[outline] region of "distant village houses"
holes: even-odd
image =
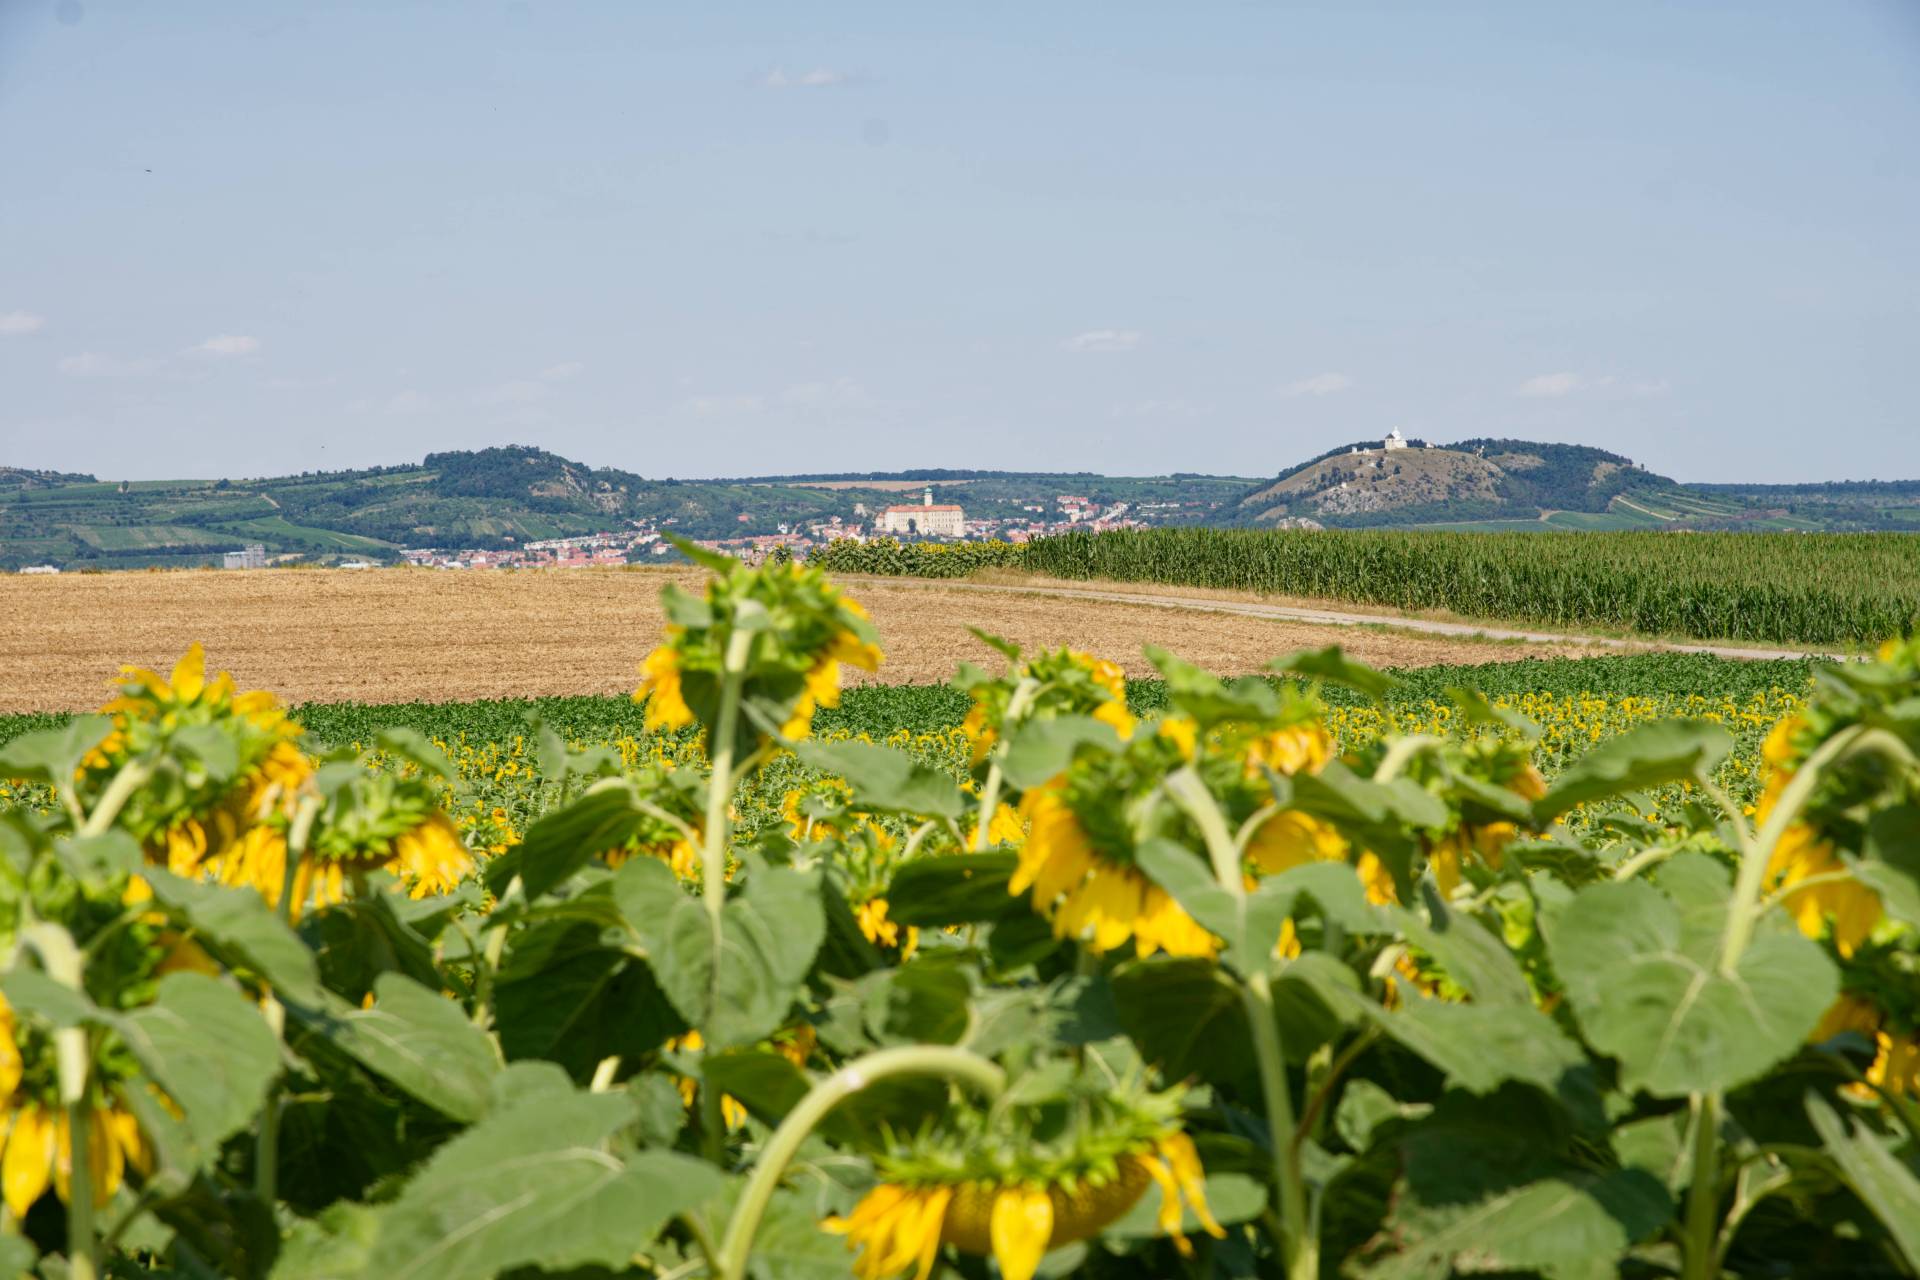
[[[260,543],[246,544],[243,550],[224,553],[223,564],[225,569],[262,569],[267,566],[268,560],[265,545]]]

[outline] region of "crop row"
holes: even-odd
[[[1169,528],[1066,534],[1015,544],[834,543],[816,556],[829,570],[956,578],[986,567],[1012,567],[1065,579],[1145,582],[1320,598],[1573,627],[1772,643],[1862,647],[1913,633],[1920,622],[1920,538],[1902,534],[1819,535],[1622,532],[1517,535],[1369,530],[1291,531]]]

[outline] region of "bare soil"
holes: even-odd
[[[643,568],[623,570],[483,571],[206,571],[0,577],[0,711],[77,710],[98,706],[123,662],[165,670],[194,639],[205,644],[211,666],[232,670],[243,687],[269,687],[290,702],[447,700],[625,692],[637,682],[636,665],[661,634],[658,588],[670,580],[697,589],[696,570]],[[1290,650],[1339,643],[1364,662],[1401,666],[1580,653],[1572,645],[1502,644],[1357,626],[1322,625],[1136,603],[986,591],[919,582],[858,581],[847,589],[870,610],[888,657],[877,679],[891,683],[945,681],[963,658],[987,664],[997,659],[966,630],[969,623],[1032,647],[1068,645],[1111,657],[1133,674],[1149,673],[1141,647],[1156,644],[1222,674],[1251,672]]]

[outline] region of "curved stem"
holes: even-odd
[[[728,808],[732,790],[735,748],[735,729],[747,661],[754,633],[736,629],[729,637],[725,654],[718,722],[711,728],[710,770],[703,845],[704,895],[718,950],[721,914],[724,906],[726,859],[729,845]]]
[[[1388,782],[1396,777],[1419,755],[1444,745],[1447,740],[1433,735],[1410,735],[1395,740],[1384,755],[1373,776],[1373,781],[1380,783]]]
[[[999,739],[995,744],[989,771],[983,786],[980,813],[972,845],[972,852],[983,852],[987,849],[988,834],[999,803],[999,796],[1003,783],[1002,763],[1006,750],[1007,738],[1020,717],[1024,715],[1042,685],[1031,677],[1023,677],[1011,696],[1002,723]]]
[[[1280,1201],[1280,1251],[1288,1280],[1313,1280],[1318,1274],[1318,1242],[1311,1229],[1301,1169],[1298,1136],[1269,976],[1263,968],[1247,974],[1241,990],[1252,1033],[1269,1127],[1275,1189]],[[1246,898],[1240,850],[1215,799],[1190,765],[1170,774],[1162,785],[1201,830],[1217,881],[1240,904]]]
[[[716,1261],[719,1280],[743,1280],[753,1239],[773,1194],[798,1148],[834,1107],[880,1080],[901,1075],[935,1075],[966,1083],[992,1099],[1005,1091],[1006,1074],[997,1066],[967,1049],[924,1045],[881,1050],[856,1059],[818,1083],[784,1119],[764,1147],[731,1218]]]
[[[109,784],[77,833],[81,837],[101,835],[108,829],[129,798],[152,775],[152,766],[144,760],[133,760],[123,766]]]
[[[1682,851],[1681,846],[1657,846],[1652,848],[1644,849],[1621,862],[1613,871],[1613,878],[1616,882],[1630,880],[1641,872],[1661,863]]]

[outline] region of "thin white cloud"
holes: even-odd
[[[1149,399],[1128,403],[1117,403],[1110,407],[1110,415],[1116,418],[1138,418],[1193,419],[1211,411],[1211,406],[1179,398],[1166,399]]]
[[[582,361],[568,361],[549,366],[541,370],[537,376],[540,380],[549,382],[569,380],[583,373],[587,367]]]
[[[201,354],[223,357],[241,356],[254,353],[260,349],[261,341],[253,336],[224,334],[211,337],[194,347],[194,351]]]
[[[43,328],[46,322],[45,317],[21,310],[0,313],[0,336],[16,336],[34,333]]]
[[[417,390],[407,389],[390,396],[382,407],[387,413],[402,415],[421,413],[432,410],[436,404],[434,398]]]
[[[853,83],[856,77],[850,73],[820,67],[802,72],[790,73],[781,68],[775,68],[760,80],[761,87],[775,90],[835,87]]]
[[[765,406],[765,398],[756,394],[713,394],[692,396],[683,401],[683,407],[700,416],[720,416],[759,413]]]
[[[1281,393],[1284,397],[1293,398],[1303,396],[1325,396],[1349,390],[1356,385],[1354,379],[1345,374],[1336,372],[1324,372],[1291,383],[1282,388]]]
[[[60,374],[75,377],[125,377],[150,375],[158,371],[164,362],[153,358],[122,359],[98,352],[84,352],[59,359],[55,367]]]
[[[864,387],[855,379],[843,376],[831,380],[798,384],[785,388],[779,397],[784,404],[796,407],[834,409],[843,410],[867,406],[872,403],[872,398]]]
[[[1596,394],[1611,398],[1648,398],[1666,394],[1670,387],[1668,380],[1625,378],[1612,374],[1593,376],[1564,371],[1538,375],[1523,382],[1515,391],[1516,396],[1531,398],[1559,398],[1577,394]]]
[[[1082,332],[1066,340],[1062,345],[1067,350],[1079,353],[1100,353],[1130,351],[1141,345],[1146,336],[1142,331],[1127,329],[1099,329]]]
[[[1557,398],[1591,388],[1593,381],[1574,372],[1563,371],[1538,375],[1525,381],[1516,389],[1515,394],[1522,397],[1539,398]]]
[[[488,407],[513,404],[528,404],[541,400],[550,393],[550,388],[542,382],[525,379],[513,379],[473,395],[473,401],[477,406]]]

